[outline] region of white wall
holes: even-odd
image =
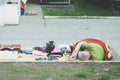
[[[18,24],[19,22],[19,9],[18,4],[4,4],[4,24]]]
[[[19,2],[16,4],[17,3],[11,4],[7,4],[7,0],[6,1],[6,3],[5,1],[3,5],[1,2],[0,9],[0,26],[4,26],[4,24],[19,24],[20,10],[20,0],[13,0],[15,1],[11,0],[13,2]]]
[[[3,17],[3,5],[0,5],[0,26],[4,26]]]

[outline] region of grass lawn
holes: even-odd
[[[37,62],[38,63],[32,63],[28,62],[24,63],[17,62],[15,63],[0,63],[0,80],[119,80],[120,76],[120,63],[105,63],[99,62],[101,63],[89,62],[79,62],[81,63],[73,62],[67,63],[52,62],[54,63],[50,62],[46,63],[42,62],[41,63]]]
[[[79,0],[79,2],[76,2],[76,0],[71,0],[71,4],[75,6],[73,7],[75,7],[73,11],[71,11],[67,10],[67,11],[63,9],[50,9],[46,7],[42,7],[43,14],[47,16],[120,16],[120,14],[116,14],[114,13],[109,9],[103,9],[92,5],[86,4],[85,5],[84,0]]]

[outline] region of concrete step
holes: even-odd
[[[74,5],[42,5],[42,7],[45,7],[49,9],[58,9],[56,10],[60,9],[73,11],[74,9]]]
[[[70,0],[41,0],[41,3],[44,4],[70,4]]]

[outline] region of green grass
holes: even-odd
[[[9,64],[9,65],[6,66],[6,68],[12,72],[17,73],[31,73],[35,71],[37,70],[35,69],[34,69],[31,67],[24,67],[26,66],[22,67],[23,66]]]
[[[0,77],[0,80],[16,80],[16,79],[8,77]]]
[[[80,1],[82,2],[78,1],[80,2],[76,2],[76,0],[71,0],[71,4],[74,5],[75,9],[73,11],[69,10],[71,11],[67,10],[67,11],[63,9],[51,9],[44,7],[42,7],[43,14],[47,16],[120,16],[120,14],[116,14],[114,13],[109,9],[103,9],[92,5],[86,4],[85,4],[83,0]]]
[[[105,75],[101,75],[99,79],[98,77],[98,80],[111,80],[111,76],[109,75],[103,74]]]
[[[44,7],[42,9],[44,15],[51,16],[69,16],[67,15],[71,16],[78,15],[73,11],[67,11],[60,9],[58,10],[54,9],[56,10],[52,9],[48,9]]]
[[[109,69],[109,73],[108,73],[112,78],[116,78],[119,77],[120,79],[120,66],[116,66],[115,68],[110,67]]]
[[[54,63],[50,62],[52,63],[47,62],[49,63],[0,63],[0,80],[90,80],[88,79],[95,80],[119,80],[120,70],[119,68],[120,64],[118,63],[93,63],[95,62],[88,63],[84,62],[79,63],[75,62],[77,63],[60,63],[58,62]],[[108,71],[104,71],[103,69],[108,69]],[[100,73],[98,74],[95,73]]]

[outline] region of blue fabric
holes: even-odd
[[[22,50],[23,52],[24,53],[28,54],[32,54],[32,50],[24,50],[26,49]]]
[[[21,9],[21,15],[24,15],[25,10],[22,8]]]

